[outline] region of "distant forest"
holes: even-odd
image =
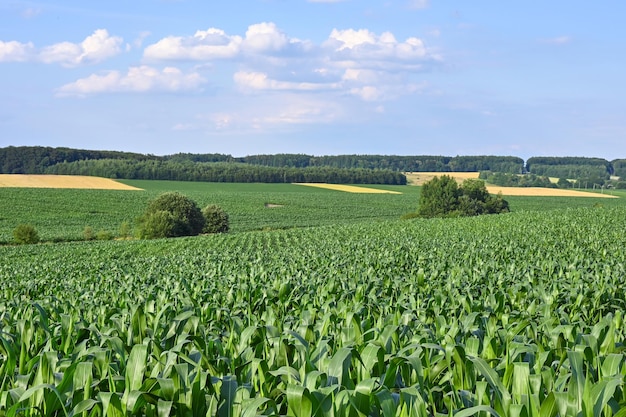
[[[608,180],[611,175],[626,177],[626,158],[609,161],[598,158],[568,157],[534,157],[525,162],[522,158],[511,156],[447,156],[351,155],[317,156],[294,154],[253,155],[240,157],[224,154],[203,154],[181,153],[163,156],[125,152],[89,150],[32,146],[10,147],[0,148],[0,173],[19,174],[57,174],[101,176],[111,178],[225,182],[314,182],[368,184],[407,184],[403,172],[468,172],[485,171],[512,174],[530,173],[539,176],[598,181]]]

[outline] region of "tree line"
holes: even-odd
[[[230,181],[232,177],[274,182],[283,182],[288,178],[298,178],[303,182],[307,182],[302,178],[338,177],[351,178],[355,181],[368,181],[365,177],[377,178],[384,177],[383,183],[396,183],[401,180],[383,172],[466,172],[487,171],[511,174],[530,173],[538,176],[565,178],[597,183],[608,180],[612,174],[626,179],[626,159],[617,159],[610,161],[600,158],[572,157],[533,157],[525,161],[519,157],[482,155],[477,156],[389,155],[338,155],[316,156],[304,154],[265,154],[237,157],[227,154],[214,153],[208,154],[180,153],[162,156],[127,152],[76,149],[60,147],[20,146],[0,148],[0,173],[42,174],[56,172],[80,172],[84,175],[100,175],[117,178],[138,178],[147,179],[159,176],[163,179],[188,178],[193,181],[202,178],[221,178],[220,181]],[[166,174],[155,174],[154,169],[164,169]],[[84,161],[104,161],[96,164],[91,162],[84,166]],[[357,170],[340,174],[338,170]],[[226,171],[220,177],[215,171]],[[192,164],[205,164],[192,169]],[[310,171],[292,171],[292,169],[306,169]],[[74,162],[77,166],[65,166]],[[208,164],[219,164],[211,168]]]
[[[241,157],[218,153],[206,154],[180,153],[162,156],[114,151],[96,151],[79,149],[30,146],[0,148],[0,173],[44,173],[48,167],[65,162],[108,159],[142,161],[166,161],[182,163],[189,162],[199,163],[220,162],[237,163],[262,166],[286,168],[328,167],[332,168],[351,169],[388,170],[402,172],[460,172],[489,171],[521,173],[525,164],[522,158],[509,156],[458,156],[454,157],[421,155],[414,156],[394,155],[338,155],[316,156],[301,154],[284,154],[252,155]]]
[[[298,182],[309,183],[314,182],[344,184],[374,184],[405,185],[407,180],[405,174],[388,170],[346,169],[327,167],[313,167],[299,168],[258,166],[233,162],[181,162],[165,160],[135,160],[104,159],[100,160],[87,160],[59,163],[47,168],[43,173],[47,174],[68,175],[86,175],[124,179],[160,180],[249,183],[253,182],[268,183],[291,183]]]
[[[280,167],[320,167],[376,169],[385,169],[402,172],[472,172],[486,170],[516,173],[522,173],[524,163],[522,158],[507,156],[458,156],[454,157],[421,155],[415,156],[387,155],[338,155],[314,156],[303,154],[269,154],[267,155],[252,155],[237,159],[241,162],[256,165]]]

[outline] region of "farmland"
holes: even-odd
[[[408,186],[387,186],[377,185],[371,188],[398,192],[402,194],[370,194],[350,193],[289,184],[255,184],[149,181],[134,180],[122,182],[145,191],[65,189],[0,188],[0,244],[11,243],[13,229],[20,223],[34,224],[43,241],[59,241],[82,240],[84,228],[89,227],[95,231],[104,230],[116,236],[122,223],[126,222],[133,224],[136,218],[141,214],[149,200],[166,191],[178,191],[191,197],[202,207],[208,204],[218,204],[228,212],[231,220],[231,231],[235,233],[247,231],[307,227],[398,219],[403,215],[415,210],[419,197],[420,187]],[[623,206],[626,199],[544,197],[506,196],[513,211],[530,210],[545,210],[594,206],[615,207]],[[617,195],[626,196],[625,192],[612,192]],[[281,207],[266,208],[267,203]]]
[[[415,208],[419,187],[401,187],[403,194],[354,194],[289,185],[160,183],[128,182],[147,191],[1,190],[17,202],[26,199],[42,211],[41,199],[63,205],[71,216],[99,207],[102,226],[113,225],[140,212],[148,198],[175,187],[203,204],[218,203],[228,209],[236,233],[169,240],[80,242],[0,247],[0,415],[186,415],[252,416],[256,415],[383,416],[613,416],[626,406],[623,311],[626,307],[625,277],[626,211],[620,200],[510,198],[514,213],[488,217],[399,221],[398,216]],[[50,220],[59,217],[51,210],[32,214]],[[285,206],[268,210],[262,205],[269,202]],[[81,228],[86,218],[75,218],[75,227]],[[4,206],[2,217],[17,216]]]

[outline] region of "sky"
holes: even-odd
[[[357,154],[410,155],[510,155],[527,159],[534,156],[583,156],[613,159],[626,158],[626,33],[624,1],[535,0],[519,1],[485,0],[232,0],[36,1],[0,0],[0,146],[45,146],[124,151],[164,155],[182,152],[245,155],[287,153],[318,155]]]

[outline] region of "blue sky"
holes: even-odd
[[[626,84],[624,74],[626,55],[626,2],[611,0],[596,2],[572,0],[531,1],[357,0],[266,0],[198,1],[194,0],[78,1],[4,1],[0,1],[0,146],[34,145],[131,151],[161,155],[181,152],[230,154],[240,156],[263,153],[444,155],[589,156],[611,159],[626,158]]]

